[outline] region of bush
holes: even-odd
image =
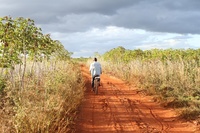
[[[19,80],[17,80],[17,75],[15,75],[15,82],[13,83],[10,81],[5,82],[2,78],[1,83],[1,88],[5,88],[5,83],[7,83],[5,91],[5,97],[2,106],[8,113],[3,112],[2,115],[0,109],[0,116],[4,116],[8,119],[0,119],[1,124],[0,128],[0,132],[16,132],[25,133],[27,132],[32,133],[47,132],[51,133],[58,132],[69,132],[72,128],[76,115],[77,108],[82,100],[84,92],[84,82],[81,77],[81,73],[79,69],[73,70],[74,67],[78,68],[78,66],[73,66],[77,64],[72,64],[68,62],[57,62],[57,66],[52,69],[51,64],[46,63],[46,68],[43,64],[43,69],[36,68],[36,71],[30,74],[30,72],[25,74],[24,86],[23,90],[18,84],[20,84]],[[36,66],[42,65],[41,63]],[[1,108],[1,102],[0,105]]]
[[[4,78],[0,77],[0,93],[3,91],[6,86],[6,80]]]

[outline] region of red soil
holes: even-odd
[[[179,133],[190,133],[199,132],[195,123],[182,120],[178,117],[173,109],[167,109],[159,105],[159,103],[154,102],[151,96],[147,96],[136,90],[137,89],[127,85],[126,83],[119,79],[103,74],[101,76],[101,85],[99,89],[99,94],[95,95],[93,91],[91,91],[91,77],[89,73],[88,68],[82,66],[82,73],[85,79],[86,85],[85,97],[81,105],[78,113],[78,117],[76,123],[76,133]]]

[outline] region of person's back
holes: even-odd
[[[92,63],[91,63],[89,71],[90,71],[92,78],[92,88],[94,85],[94,79],[96,76],[100,76],[102,74],[102,70],[101,65],[98,61],[97,63],[97,58],[94,58],[94,62]]]
[[[95,61],[96,62],[93,62],[90,66],[90,71],[92,76],[99,75],[100,77],[101,71],[101,64],[100,63]]]

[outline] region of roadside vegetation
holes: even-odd
[[[200,114],[200,53],[200,49],[168,49],[164,50],[158,49],[147,50],[143,51],[139,49],[135,50],[128,50],[122,47],[117,47],[107,52],[101,56],[101,61],[105,72],[118,77],[126,81],[131,84],[132,83],[136,84],[139,88],[145,92],[150,95],[154,95],[155,101],[160,102],[163,106],[176,108],[179,112],[181,117],[188,119],[196,119]]]
[[[0,132],[5,133],[9,132],[16,133],[42,133],[47,132],[51,133],[60,132],[68,132],[72,130],[78,106],[83,98],[84,86],[84,82],[82,79],[80,70],[75,68],[79,68],[78,64],[71,60],[71,53],[64,49],[63,45],[59,41],[51,39],[49,34],[44,35],[41,29],[35,26],[34,21],[30,19],[19,18],[13,19],[10,17],[0,18],[0,118]]]
[[[70,54],[58,40],[52,40],[49,34],[43,34],[41,29],[35,26],[34,21],[30,19],[20,18],[14,19],[6,16],[0,19],[0,118],[0,132],[5,133],[10,132],[15,133],[37,133],[72,132],[76,117],[77,109],[84,95],[84,82],[79,67],[81,63],[86,63],[89,58],[82,58],[72,59]],[[200,49],[168,49],[164,50],[156,49],[141,51],[143,50],[128,50],[122,47],[118,47],[107,52],[102,55],[96,54],[101,62],[103,67],[103,72],[121,78],[131,84],[135,84],[143,91],[150,95],[154,96],[155,101],[160,102],[163,106],[176,108],[180,112],[180,116],[186,119],[197,119],[200,115]]]

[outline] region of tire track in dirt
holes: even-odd
[[[76,128],[75,132],[78,133],[138,133],[174,133],[178,132],[189,133],[194,133],[196,128],[194,124],[192,123],[179,120],[175,112],[171,109],[166,109],[161,107],[157,103],[153,102],[152,97],[139,93],[136,88],[132,88],[127,85],[122,81],[116,78],[103,74],[101,77],[101,85],[99,89],[99,94],[95,95],[91,90],[91,78],[87,67],[82,66],[82,74],[85,79],[86,87],[85,96],[79,109],[76,124]]]
[[[113,123],[114,127],[116,131],[121,132],[123,132],[128,125],[130,129],[131,128],[133,127],[132,122],[132,121],[126,118],[130,118],[129,114],[127,114],[127,110],[124,106],[122,102],[120,102],[121,100],[120,98],[116,97],[117,96],[117,93],[111,89],[112,91],[111,90],[111,95],[114,95],[115,97],[116,98],[105,98],[106,100],[107,105],[109,109],[108,113],[110,113],[113,118],[113,119],[110,120],[110,123],[114,122]],[[125,125],[124,123],[124,118],[127,121]],[[113,102],[117,102],[119,104],[112,104]],[[120,116],[119,112],[123,113]],[[108,89],[106,89],[106,92],[108,92]],[[120,108],[120,112],[119,110]],[[112,89],[112,86],[111,87]],[[127,115],[129,116],[126,116]]]
[[[116,91],[115,96],[118,97],[119,101],[123,104],[124,104],[124,106],[127,111],[127,113],[129,113],[131,118],[136,121],[137,125],[139,128],[144,130],[144,129],[148,132],[156,131],[157,129],[154,127],[150,127],[150,124],[146,123],[143,119],[142,121],[142,117],[146,117],[144,113],[136,106],[136,101],[131,101],[129,97],[128,99],[126,96],[127,95],[122,92],[124,91],[122,91],[113,84],[112,86],[114,86],[113,91]],[[167,127],[166,130],[168,127],[167,123],[165,126],[165,123],[162,123],[161,120],[154,115],[151,109],[146,106],[144,106],[140,103],[142,102],[137,102],[143,106],[142,108],[144,108],[144,107],[148,109],[149,109],[149,111],[152,116],[158,124],[160,124],[159,128],[160,127],[162,127],[161,130],[162,132],[165,131],[164,127]],[[131,116],[131,114],[137,114],[137,116],[135,117]],[[127,108],[131,108],[130,110]],[[134,104],[131,103],[133,102]],[[119,95],[120,93],[120,97]],[[134,111],[135,109],[135,113]]]

